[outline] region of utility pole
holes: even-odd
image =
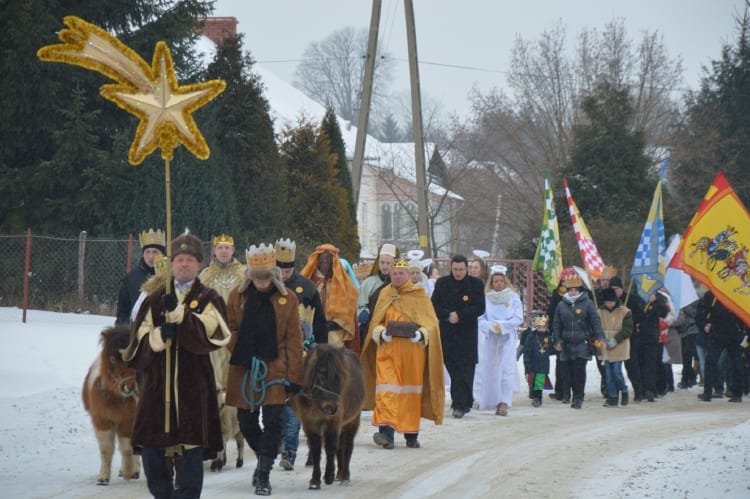
[[[354,154],[352,164],[353,200],[355,207],[359,208],[359,197],[361,182],[369,115],[371,104],[374,70],[376,60],[379,25],[382,0],[373,0],[371,19],[365,65],[365,71],[359,112]]]
[[[497,253],[499,253],[500,226],[501,224],[501,207],[502,195],[498,193],[497,197],[497,201],[495,223],[492,245],[492,255],[495,257],[503,257]]]
[[[419,245],[426,255],[431,255],[429,240],[427,201],[425,160],[422,115],[420,85],[418,65],[414,10],[412,0],[404,0],[406,24],[412,107],[412,123],[415,142],[416,186],[417,192]]]

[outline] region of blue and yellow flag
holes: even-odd
[[[747,261],[750,244],[750,215],[745,207],[722,173],[719,172],[682,237],[682,242],[669,266],[682,269],[710,289],[720,302],[750,327],[750,272]]]
[[[662,182],[668,159],[666,159],[662,168],[661,175],[656,187],[648,216],[640,239],[631,271],[632,278],[637,287],[637,292],[642,299],[647,301],[658,289],[664,286],[664,279],[666,271],[666,242],[663,218],[662,191]]]
[[[552,190],[546,172],[545,174],[544,187],[545,193],[544,206],[545,206],[540,236],[532,266],[532,270],[537,271],[543,271],[544,278],[547,290],[551,293],[558,287],[562,270],[561,246]]]

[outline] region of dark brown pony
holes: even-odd
[[[325,344],[319,344],[312,349],[305,358],[303,366],[303,379],[300,393],[292,399],[292,407],[300,420],[307,438],[313,465],[313,474],[309,484],[309,489],[321,489],[321,450],[324,441],[326,456],[326,463],[324,479],[326,484],[333,483],[334,477],[342,483],[348,483],[350,479],[350,463],[355,437],[359,427],[361,410],[364,402],[364,377],[359,357],[348,349],[335,347]],[[339,469],[335,472],[334,455]]]
[[[96,485],[108,485],[110,479],[112,458],[115,448],[115,434],[118,438],[121,456],[120,476],[126,479],[139,479],[140,469],[140,459],[132,453],[131,434],[138,398],[138,389],[135,370],[127,366],[122,359],[120,351],[127,347],[130,335],[128,326],[116,326],[102,331],[100,340],[102,351],[90,368],[84,380],[82,395],[84,407],[90,415],[95,430],[100,452],[100,469]]]

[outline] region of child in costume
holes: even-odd
[[[542,403],[542,390],[552,387],[548,377],[550,366],[549,358],[552,350],[552,337],[548,327],[549,317],[544,312],[534,311],[531,317],[531,325],[523,335],[523,351],[524,364],[532,400],[532,405],[539,408]]]

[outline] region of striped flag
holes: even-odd
[[[662,180],[661,177],[657,184],[648,216],[640,239],[631,271],[632,278],[637,287],[638,294],[645,301],[660,288],[663,287],[666,268],[665,254],[666,250],[666,242],[663,219],[662,190]]]
[[[600,278],[604,267],[604,264],[597,248],[583,220],[573,199],[566,179],[563,180],[566,197],[572,222],[584,267],[587,273],[595,279]]]
[[[552,293],[558,287],[562,270],[561,246],[559,236],[558,222],[556,216],[554,200],[552,191],[547,174],[545,172],[544,189],[544,212],[540,236],[532,266],[532,270],[537,271],[543,271],[544,278],[548,292]]]

